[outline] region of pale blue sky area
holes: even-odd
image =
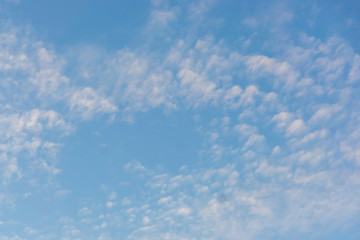
[[[168,1],[164,0],[142,1],[92,1],[0,0],[0,240],[141,240],[195,240],[330,239],[359,240],[360,232],[360,6],[359,1],[244,1],[226,0]]]

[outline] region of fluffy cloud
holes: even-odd
[[[359,215],[359,179],[357,172],[360,165],[359,100],[358,88],[359,56],[344,39],[333,37],[323,40],[302,33],[293,38],[281,32],[281,26],[294,20],[294,14],[282,10],[276,11],[270,39],[261,40],[257,48],[259,52],[244,51],[212,36],[201,36],[188,32],[175,38],[169,36],[160,50],[147,47],[121,49],[113,53],[101,53],[95,57],[96,68],[79,72],[87,81],[64,75],[68,56],[60,56],[43,43],[29,38],[25,30],[11,29],[3,24],[0,36],[1,109],[0,120],[0,166],[1,180],[4,187],[23,178],[32,184],[36,183],[29,171],[41,171],[53,176],[61,173],[49,149],[56,150],[60,145],[61,137],[72,133],[74,125],[104,114],[133,114],[159,108],[167,113],[178,110],[194,111],[197,115],[198,131],[205,139],[199,152],[200,160],[189,169],[184,167],[179,170],[166,171],[160,166],[147,168],[135,159],[122,168],[134,182],[116,183],[103,199],[84,200],[72,219],[64,216],[57,224],[61,232],[42,236],[48,239],[61,236],[65,239],[111,239],[113,233],[123,230],[125,238],[132,239],[245,239],[284,238],[289,234],[299,238],[307,238],[317,231],[320,237],[349,223]],[[185,14],[184,19],[193,23],[192,29],[200,29],[206,15],[214,1],[196,1],[180,12],[180,7],[155,9],[151,12],[146,35],[153,24],[161,24],[164,29]],[[255,29],[270,17],[248,18],[242,23]],[[268,45],[274,38],[281,43],[286,39],[292,43],[282,44],[281,51]],[[54,186],[55,195],[64,197],[73,191]],[[122,187],[131,189],[124,196]],[[150,43],[155,36],[149,36]],[[248,39],[248,46],[254,44]]]
[[[70,109],[75,112],[79,113],[84,119],[89,119],[95,115],[100,113],[113,113],[118,111],[117,107],[113,104],[107,98],[103,97],[98,94],[90,87],[87,87],[81,90],[77,90],[72,93],[69,101]]]

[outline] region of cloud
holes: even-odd
[[[313,132],[309,133],[306,135],[300,140],[295,142],[296,145],[302,145],[317,141],[318,141],[327,137],[329,133],[328,130],[324,129],[320,130],[317,130]]]
[[[184,216],[187,216],[191,214],[191,209],[185,206],[183,207],[179,207],[181,208],[177,209],[177,214]]]
[[[80,209],[79,208],[78,214],[83,215],[90,215],[92,213],[91,209],[87,208],[88,207],[84,207]]]
[[[72,191],[67,189],[59,189],[61,190],[57,190],[55,191],[55,195],[60,196],[65,196],[71,194]]]
[[[72,129],[71,125],[65,122],[63,118],[56,112],[52,110],[46,110],[32,109],[32,110],[25,112],[21,114],[0,114],[0,127],[2,130],[2,149],[6,151],[13,152],[18,152],[26,148],[26,143],[35,136],[39,136],[45,131],[53,130],[57,130],[62,132],[66,135]]]
[[[16,176],[14,179],[20,180],[23,171],[27,172],[32,169],[21,169],[24,160],[18,158],[18,154],[26,152],[29,157],[34,157],[41,153],[44,148],[47,151],[55,151],[58,146],[57,144],[51,144],[47,141],[42,140],[45,138],[47,132],[52,131],[60,133],[62,135],[66,135],[72,130],[72,126],[68,123],[56,112],[52,110],[47,110],[31,109],[33,110],[23,112],[22,114],[0,114],[0,121],[1,135],[0,148],[4,153],[2,161],[4,167],[0,170],[3,172],[3,184],[7,183]],[[34,169],[39,168],[44,170],[52,175],[54,175],[60,172],[60,170],[53,166],[49,165],[43,160],[36,160],[33,164]]]
[[[143,218],[143,223],[146,224],[150,223],[150,218],[146,216],[144,217]]]
[[[1,84],[3,91],[0,92],[9,100],[13,100],[11,105],[18,103],[26,104],[26,102],[32,103],[38,101],[47,101],[56,99],[58,100],[62,98],[64,93],[70,80],[62,74],[62,69],[65,62],[54,53],[46,48],[42,42],[37,42],[32,39],[31,34],[24,29],[14,27],[1,21],[0,24],[0,44],[1,48],[0,53],[0,70],[3,80]],[[12,89],[17,89],[16,93]],[[0,99],[3,101],[6,99]]]
[[[348,77],[348,81],[351,83],[353,83],[359,80],[360,78],[360,57],[359,55],[355,55],[352,65],[351,70],[349,72]]]
[[[123,168],[128,171],[146,171],[146,169],[140,162],[136,161],[132,162],[130,162],[126,164],[125,164]]]
[[[184,96],[193,103],[195,107],[203,103],[207,103],[212,100],[216,100],[220,96],[221,91],[216,89],[216,84],[212,82],[207,81],[200,76],[196,73],[191,70],[187,69],[183,69],[178,73],[177,77],[181,79],[181,84],[183,91]]]
[[[71,95],[69,101],[70,109],[76,113],[79,113],[83,119],[88,120],[94,116],[95,114],[114,113],[118,111],[118,109],[115,105],[111,103],[109,99],[103,97],[97,93],[91,87],[87,87],[81,90],[75,90]]]
[[[320,122],[323,123],[326,121],[330,120],[333,116],[336,113],[342,110],[342,106],[335,104],[336,105],[332,105],[323,107],[316,111],[314,115],[310,118],[309,122],[315,124]]]
[[[163,106],[170,109],[176,108],[176,105],[173,100],[175,92],[172,72],[154,65],[159,62],[150,61],[149,56],[136,55],[138,54],[125,50],[123,50],[118,52],[115,58],[111,58],[107,67],[110,67],[111,77],[115,79],[113,95],[114,99],[124,106],[125,111],[144,111],[148,109]]]
[[[163,197],[158,200],[158,204],[165,204],[170,201],[172,200],[172,196],[166,196],[168,197]]]
[[[52,175],[56,175],[60,173],[62,171],[54,166],[49,165],[45,160],[41,159],[38,160],[35,160],[33,163],[33,167],[39,169],[40,169]]]
[[[22,174],[19,168],[17,159],[14,157],[10,157],[10,160],[9,157],[5,154],[4,153],[0,155],[0,168],[2,175],[2,184],[5,185],[7,185],[14,177],[17,181],[18,180],[22,177]]]
[[[158,27],[161,26],[166,26],[169,22],[174,20],[176,18],[176,14],[174,11],[162,10],[153,10],[151,13],[150,19],[150,24]]]
[[[258,20],[255,18],[247,18],[243,20],[242,23],[248,26],[253,27],[253,28],[258,26],[259,24],[259,20]]]
[[[197,19],[198,21],[203,20],[206,14],[217,1],[215,0],[199,0],[191,2],[190,3],[187,7],[188,7],[187,9],[189,12],[189,17],[195,19],[193,20]]]
[[[256,55],[247,57],[246,63],[250,72],[255,73],[272,74],[277,77],[285,83],[284,87],[288,89],[294,88],[297,81],[298,81],[299,73],[293,69],[293,68],[289,63],[285,62],[280,62],[273,58],[270,58],[266,56]],[[275,79],[274,83],[276,88],[280,83]]]
[[[287,127],[286,132],[287,135],[297,135],[303,133],[305,130],[306,132],[306,126],[303,120],[301,119],[296,119]]]
[[[246,239],[252,239],[268,233],[268,228],[272,229],[279,225],[283,226],[278,236],[289,231],[311,232],[312,224],[320,224],[324,229],[328,226],[323,224],[325,210],[326,211],[327,221],[334,223],[343,221],[339,219],[349,218],[350,212],[360,210],[353,204],[347,206],[346,212],[340,213],[341,204],[351,200],[355,193],[348,192],[342,199],[330,196],[330,189],[339,193],[345,191],[346,187],[341,184],[331,170],[313,173],[298,169],[295,173],[287,166],[277,166],[271,165],[267,162],[262,162],[257,168],[255,172],[272,180],[267,184],[253,184],[259,180],[250,177],[247,181],[256,181],[249,184],[249,189],[245,186],[239,186],[241,173],[235,170],[235,164],[216,169],[205,169],[191,174],[191,182],[180,181],[181,192],[175,192],[170,188],[165,187],[167,182],[173,177],[169,176],[160,179],[163,184],[149,184],[150,188],[159,191],[159,197],[171,193],[174,198],[163,197],[158,199],[154,204],[149,200],[153,223],[155,228],[143,229],[133,232],[134,239],[157,234],[165,234],[190,238],[196,235],[202,238],[217,239],[220,235],[229,239],[237,239],[241,234]],[[176,226],[176,222],[170,221],[177,219],[178,214],[182,217],[187,217],[187,232],[172,230],[171,226]],[[317,160],[305,152],[301,152],[300,162],[311,160],[313,165]],[[208,185],[209,191],[198,191],[195,196],[192,192],[194,187],[199,189]],[[282,213],[276,212],[280,206],[284,207],[286,202],[286,211]],[[315,184],[320,191],[314,189],[311,184]],[[299,223],[296,230],[292,223]],[[157,181],[161,178],[153,178],[151,181]],[[239,216],[246,216],[245,220]],[[219,227],[213,229],[214,224]],[[316,194],[310,199],[311,194]],[[309,222],[309,216],[313,216]],[[299,158],[294,156],[294,160]]]
[[[333,37],[323,40],[300,33],[293,37],[281,31],[281,26],[297,18],[283,6],[262,18],[250,17],[242,22],[253,27],[260,26],[264,21],[272,22],[269,39],[258,39],[257,53],[252,52],[251,48],[240,51],[235,44],[228,44],[231,39],[216,39],[217,34],[205,30],[205,18],[216,1],[197,1],[184,5],[153,10],[150,14],[150,24],[161,24],[163,28],[184,19],[194,25],[184,36],[181,29],[176,37],[170,34],[159,42],[161,50],[147,46],[123,48],[114,53],[105,51],[93,58],[97,69],[88,68],[76,76],[66,76],[67,56],[60,56],[43,43],[29,38],[26,31],[17,29],[6,29],[0,35],[0,71],[1,75],[0,108],[0,149],[4,152],[0,156],[0,166],[3,185],[33,176],[26,163],[29,157],[34,167],[55,176],[61,172],[52,159],[44,157],[46,149],[55,149],[61,146],[56,135],[64,136],[72,132],[75,125],[104,114],[133,114],[157,108],[166,111],[185,110],[198,115],[196,124],[206,136],[201,151],[213,153],[216,162],[206,155],[189,167],[178,172],[142,165],[138,160],[125,164],[123,168],[130,175],[135,174],[134,181],[120,187],[135,188],[123,195],[123,189],[115,189],[117,194],[107,194],[103,200],[91,199],[92,206],[81,208],[73,219],[65,218],[60,222],[58,237],[66,239],[112,238],[111,232],[124,231],[123,235],[131,239],[246,239],[285,238],[290,234],[296,238],[310,238],[315,231],[325,236],[347,224],[359,215],[359,180],[356,174],[360,165],[359,142],[359,115],[355,108],[360,104],[357,89],[359,57],[344,39]],[[55,195],[67,195],[73,191],[54,186]],[[191,29],[201,29],[206,36],[195,34]],[[268,45],[273,41],[281,44]],[[88,80],[77,79],[78,75]],[[207,120],[213,124],[204,125]]]
[[[291,119],[293,119],[293,114],[291,113],[286,112],[282,112],[273,116],[272,120],[277,122],[278,123],[277,126],[279,128],[283,128],[290,124]]]

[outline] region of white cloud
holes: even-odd
[[[317,166],[320,162],[324,160],[325,157],[329,157],[331,154],[331,152],[327,153],[327,154],[321,149],[316,149],[312,150],[300,150],[299,152],[292,154],[289,158],[296,162],[300,164],[309,164],[314,167],[315,166]]]
[[[125,106],[125,110],[130,112],[135,111],[144,111],[148,109],[163,106],[169,109],[175,109],[176,105],[173,100],[177,92],[173,89],[176,85],[173,80],[173,75],[171,71],[158,67],[162,64],[152,60],[147,56],[145,56],[124,50],[117,52],[116,57],[112,58],[108,61],[108,67],[111,74],[109,77],[116,79],[114,86],[110,86],[113,96],[115,101],[119,101]]]
[[[306,126],[303,120],[301,119],[296,119],[288,126],[286,130],[286,134],[290,136],[291,135],[298,135],[306,131]]]
[[[143,217],[142,221],[143,219],[143,224],[145,224],[145,225],[150,223],[150,218],[147,216]]]
[[[266,56],[258,55],[253,56],[248,56],[245,62],[248,66],[249,71],[253,73],[265,73],[272,74],[276,77],[283,81],[285,88],[291,89],[295,87],[295,85],[298,80],[300,74],[296,71],[294,69],[289,63],[285,62],[280,62],[273,58],[270,58]],[[275,88],[281,83],[276,79],[274,79]]]
[[[42,141],[47,132],[52,131],[58,132],[61,135],[67,135],[73,127],[68,123],[56,112],[52,110],[48,110],[32,109],[21,114],[17,113],[11,114],[0,114],[0,126],[1,132],[0,149],[5,153],[3,160],[4,168],[0,171],[4,172],[3,181],[7,183],[14,176],[18,177],[14,179],[19,179],[22,175],[22,171],[26,171],[26,174],[33,169],[41,169],[53,175],[59,174],[60,170],[44,161],[39,159],[33,162],[32,169],[24,169],[20,170],[24,159],[16,157],[19,153],[26,152],[29,157],[35,157],[43,150],[51,151],[58,147],[58,145],[51,144],[47,141]]]
[[[15,157],[11,157],[9,158],[6,154],[2,153],[0,156],[0,169],[2,173],[2,184],[5,185],[6,185],[14,178],[17,180],[21,178],[22,176],[22,174],[19,168],[17,159]]]
[[[45,160],[41,159],[38,160],[35,160],[33,163],[33,167],[39,169],[40,169],[52,175],[56,175],[60,173],[62,171],[54,166],[48,164]]]
[[[114,202],[110,201],[106,202],[107,209],[108,208],[112,208],[114,206]]]
[[[221,90],[216,89],[216,84],[210,81],[205,80],[204,78],[191,70],[186,68],[179,71],[177,76],[181,81],[182,90],[185,97],[196,107],[202,104],[217,100],[220,96]]]
[[[68,78],[61,74],[62,61],[58,60],[56,55],[50,52],[46,49],[44,47],[40,47],[37,51],[38,62],[38,66],[39,68],[35,74],[30,77],[31,82],[38,87],[39,91],[38,95],[47,95],[59,97],[61,98],[63,96],[56,96],[70,81]]]
[[[247,18],[243,20],[242,23],[250,27],[254,27],[253,28],[258,26],[260,22],[258,19],[254,18]]]
[[[130,162],[124,165],[123,168],[128,171],[146,171],[146,169],[140,162],[136,161],[132,162]]]
[[[19,151],[25,148],[27,142],[34,136],[41,135],[42,132],[52,130],[58,130],[67,134],[72,128],[70,124],[66,123],[62,117],[59,114],[52,110],[45,111],[47,110],[32,109],[32,110],[25,112],[21,114],[0,114],[0,125],[2,137],[3,150],[15,152]],[[39,140],[37,140],[38,144],[35,145],[39,147]],[[36,146],[32,144],[28,146]]]
[[[271,154],[273,155],[277,154],[281,152],[281,150],[280,145],[279,147],[278,145],[274,147]]]
[[[242,135],[247,136],[254,134],[257,132],[257,128],[254,126],[253,126],[246,124],[239,124],[241,125],[236,125],[234,128],[234,130]]]
[[[263,175],[264,176],[273,177],[290,178],[292,175],[290,171],[290,168],[286,166],[273,166],[268,164],[268,162],[264,161],[265,162],[261,162],[255,172]]]
[[[358,115],[354,109],[358,102],[357,88],[349,90],[349,85],[358,82],[359,58],[342,39],[332,38],[324,42],[304,35],[292,42],[293,46],[281,45],[284,55],[271,48],[272,57],[261,55],[241,55],[226,48],[225,41],[216,42],[212,37],[199,38],[186,36],[183,40],[178,40],[163,57],[156,53],[141,53],[127,49],[119,50],[116,55],[101,56],[100,72],[81,73],[90,81],[99,78],[108,80],[102,87],[83,85],[75,79],[71,80],[62,73],[63,60],[41,43],[33,44],[15,31],[0,35],[0,71],[5,76],[0,86],[4,89],[0,94],[1,108],[3,112],[0,116],[0,149],[5,152],[0,158],[3,183],[20,179],[26,170],[21,167],[22,160],[16,156],[21,152],[34,156],[43,149],[56,147],[56,143],[44,136],[55,131],[65,134],[71,131],[71,125],[51,106],[66,104],[70,105],[70,110],[87,120],[98,114],[116,113],[120,107],[125,112],[146,111],[153,108],[177,109],[183,106],[198,108],[211,105],[211,110],[220,109],[225,113],[210,127],[215,128],[220,126],[225,130],[213,129],[203,131],[213,134],[209,148],[217,158],[216,164],[205,159],[206,164],[194,170],[182,169],[182,174],[151,171],[138,162],[131,162],[123,166],[130,173],[147,173],[141,176],[149,182],[139,187],[140,193],[131,199],[124,197],[121,204],[116,204],[117,194],[111,194],[100,206],[110,214],[102,214],[97,224],[88,220],[81,223],[90,223],[99,239],[112,239],[109,235],[101,232],[113,226],[120,227],[123,223],[129,224],[133,239],[191,239],[195,236],[202,239],[255,239],[276,232],[293,234],[332,229],[336,229],[359,214],[359,182],[355,171],[360,164]],[[267,159],[268,152],[251,149],[265,146],[265,140],[272,144],[273,125],[267,124],[269,119],[285,132],[284,136],[294,138],[284,143],[275,141],[271,156]],[[213,1],[197,1],[189,5],[190,18],[199,18],[196,24],[200,24]],[[154,22],[166,25],[178,17],[172,10],[154,10],[150,17]],[[275,16],[271,33],[278,34],[280,25],[293,19],[293,14],[282,9],[271,12]],[[75,225],[77,220],[68,220],[63,227],[65,239],[83,238]],[[52,163],[39,158],[34,164],[54,175],[60,172]],[[255,26],[270,18],[266,15],[263,19],[249,18],[242,23]],[[241,108],[238,125],[232,128],[229,115],[239,114],[237,108]],[[238,136],[242,146],[225,146],[233,136]],[[261,83],[264,79],[268,84],[269,92],[263,92]],[[317,105],[320,96],[323,103],[340,102],[332,105]],[[69,191],[59,189],[54,193],[65,196]],[[13,76],[18,73],[25,75],[22,82]],[[8,89],[19,89],[19,94],[7,93]],[[79,214],[85,214],[92,209],[79,209]],[[207,117],[198,115],[198,124]],[[136,223],[148,225],[137,228]],[[338,116],[347,116],[345,121]],[[338,125],[333,124],[335,117]]]
[[[177,208],[177,214],[184,216],[187,216],[191,214],[191,209],[185,206],[182,207],[181,206],[178,210]]]
[[[70,109],[80,114],[82,118],[88,120],[96,114],[101,113],[113,113],[118,111],[117,107],[113,104],[112,104],[110,100],[102,96],[97,93],[91,87],[87,87],[81,90],[76,90],[71,94],[71,98],[69,100]]]
[[[226,100],[232,100],[238,97],[242,94],[243,91],[242,90],[239,86],[236,85],[227,90],[225,95],[224,98]]]
[[[165,204],[172,200],[172,196],[166,196],[168,197],[163,197],[158,200],[158,204]]]
[[[263,135],[255,134],[250,136],[249,136],[248,140],[247,140],[242,149],[242,150],[246,150],[251,147],[261,147],[265,142],[265,137]]]
[[[83,215],[88,215],[92,214],[92,213],[91,209],[87,208],[88,207],[84,207],[80,209],[79,208],[78,214]]]
[[[351,215],[350,210],[359,211],[359,208],[352,204],[341,215],[338,209],[343,203],[351,199],[355,193],[345,194],[347,200],[340,200],[329,192],[330,189],[339,193],[344,191],[344,187],[331,172],[325,171],[314,174],[310,172],[298,170],[294,174],[289,166],[269,165],[266,161],[261,163],[255,172],[271,179],[268,184],[254,184],[257,180],[248,176],[249,181],[256,181],[247,186],[253,186],[248,189],[244,186],[239,186],[239,175],[231,166],[194,173],[192,182],[197,184],[199,189],[203,186],[209,186],[211,194],[207,191],[199,191],[196,196],[191,195],[192,183],[181,182],[181,192],[173,192],[176,205],[162,205],[160,209],[151,205],[149,206],[157,217],[151,221],[158,226],[165,226],[154,232],[164,234],[185,234],[185,239],[195,233],[203,238],[216,239],[220,236],[224,236],[228,239],[237,239],[240,234],[247,232],[247,239],[253,239],[260,230],[266,235],[266,229],[273,229],[281,224],[283,232],[292,231],[310,231],[316,223],[326,228],[326,224],[320,223],[324,220],[323,212],[327,211],[326,215],[333,223],[337,219],[347,218]],[[176,218],[176,215],[187,216],[187,234],[183,232],[173,231],[166,227],[168,223],[165,219]],[[312,156],[307,152],[301,152],[291,158],[295,161],[299,159],[299,164],[306,164],[317,165],[320,152],[315,151]],[[154,229],[142,229],[143,235],[138,235],[138,237],[153,233]],[[280,206],[287,208],[284,215],[279,214],[276,209]],[[314,184],[325,191],[319,191],[313,188]],[[294,229],[293,223],[299,223],[298,230]],[[216,193],[222,187],[224,195]],[[193,207],[186,206],[183,201],[191,203]],[[162,181],[167,182],[169,178],[165,177]],[[164,196],[164,202],[168,202],[168,198]],[[168,190],[164,189],[162,194],[166,194]],[[242,220],[245,215],[247,220]],[[215,181],[217,185],[212,185]],[[155,187],[160,185],[150,185]],[[210,227],[216,225],[216,228]],[[317,211],[320,207],[321,211]]]
[[[1,84],[4,91],[1,91],[10,99],[14,99],[13,103],[21,102],[26,103],[26,101],[32,102],[39,100],[46,102],[50,100],[63,98],[63,93],[66,92],[66,88],[69,83],[69,79],[61,73],[64,62],[55,54],[45,47],[43,43],[39,41],[37,42],[33,40],[30,32],[24,29],[14,27],[10,24],[5,24],[1,21],[0,26],[1,30],[0,37],[0,70],[3,80]],[[16,87],[16,92],[13,91]]]
[[[128,205],[132,203],[132,202],[129,198],[125,197],[126,198],[123,198],[121,202],[123,206],[124,205]]]
[[[321,108],[313,115],[309,121],[309,122],[314,124],[318,123],[322,123],[322,124],[326,121],[330,120],[334,114],[335,114],[341,110],[342,110],[342,106],[341,106],[337,104],[333,104],[335,105],[326,106]]]
[[[293,118],[293,114],[288,112],[281,112],[273,116],[272,120],[277,122],[277,128],[281,128],[282,129],[288,126],[292,120]]]
[[[189,13],[191,19],[192,17],[194,21],[191,21],[195,24],[198,24],[202,21],[200,20],[204,20],[204,16],[211,8],[216,2],[216,0],[196,0],[198,1],[189,2],[191,3],[187,6]]]
[[[360,78],[360,56],[356,54],[353,61],[351,69],[349,72],[348,77],[348,81],[351,83],[353,83],[359,80]]]
[[[150,25],[153,25],[157,27],[161,26],[165,26],[170,22],[176,19],[176,14],[174,11],[164,10],[154,10],[151,12],[150,21]]]
[[[336,37],[331,37],[324,43],[320,43],[317,50],[322,54],[313,61],[312,68],[317,70],[317,74],[320,80],[331,81],[337,80],[344,72],[346,65],[352,62],[353,50],[349,48],[347,44],[341,39]]]
[[[254,97],[258,95],[260,95],[260,93],[257,87],[253,85],[247,86],[244,92],[241,96],[240,101],[242,105],[246,106],[254,103]]]
[[[67,189],[59,189],[61,190],[57,190],[55,191],[55,195],[60,196],[65,196],[71,194],[71,190]]]

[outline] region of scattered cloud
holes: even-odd
[[[103,113],[113,113],[118,111],[118,108],[110,102],[110,100],[101,96],[95,92],[91,87],[87,87],[81,90],[77,90],[73,92],[69,101],[70,109],[75,112],[79,113],[83,119],[88,120],[96,114]]]
[[[155,0],[149,12],[149,17],[141,35],[145,42],[136,47],[130,44],[125,48],[89,52],[76,60],[83,63],[73,63],[69,56],[60,54],[61,48],[51,47],[36,38],[37,33],[29,28],[18,28],[4,21],[0,23],[0,177],[4,192],[0,194],[0,204],[8,204],[14,212],[17,198],[27,201],[51,199],[56,206],[58,200],[72,197],[78,207],[66,209],[68,216],[61,217],[53,228],[34,229],[29,223],[11,223],[22,228],[16,235],[9,233],[0,234],[0,239],[21,239],[25,238],[48,239],[240,239],[286,238],[290,235],[296,238],[310,238],[316,231],[321,239],[346,226],[354,226],[360,211],[358,198],[360,181],[357,173],[360,165],[360,114],[357,108],[360,102],[358,88],[360,57],[349,41],[339,36],[320,37],[308,35],[304,29],[293,34],[285,28],[298,20],[298,14],[285,3],[277,3],[263,16],[251,15],[242,17],[239,22],[248,27],[244,31],[248,44],[238,48],[238,30],[232,29],[234,36],[224,36],[217,32],[227,18],[221,16],[220,2],[203,0],[192,2],[175,3]],[[179,127],[177,120],[185,115],[194,121],[185,123],[198,130],[200,140],[191,137],[172,136],[165,140],[170,142],[156,157],[156,165],[141,154],[131,153],[121,136],[115,137],[110,124],[107,134],[96,134],[97,138],[111,136],[98,153],[108,159],[106,152],[117,146],[117,154],[128,160],[104,160],[103,164],[113,164],[114,175],[105,177],[99,185],[102,192],[63,186],[74,180],[67,163],[82,169],[83,159],[71,159],[65,154],[58,156],[64,146],[71,152],[74,139],[66,138],[70,134],[77,134],[74,128],[103,115],[110,115],[108,123],[124,127],[123,133],[133,130],[114,116],[119,115],[135,124],[139,118],[137,136],[127,136],[131,145],[134,138],[141,138],[146,123],[165,118],[186,134],[187,129]],[[193,159],[184,158],[184,165],[169,159],[161,159],[176,141],[190,145],[196,142],[201,149],[194,150]],[[3,225],[8,224],[6,211],[2,211]],[[155,134],[169,133],[165,125],[163,130],[156,129]],[[100,166],[99,172],[108,172],[107,166]],[[156,119],[159,110],[164,113]],[[81,174],[75,176],[80,182]]]

